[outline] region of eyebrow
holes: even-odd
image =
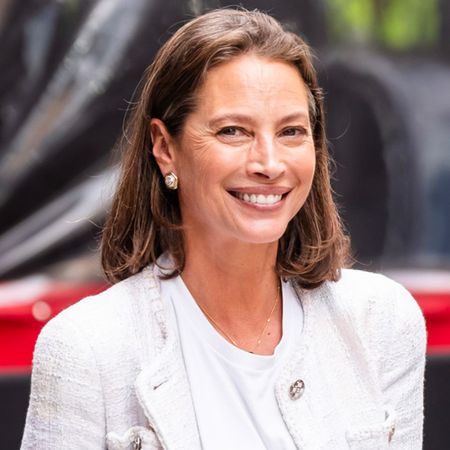
[[[309,123],[309,116],[308,112],[298,111],[283,117],[280,119],[279,123],[283,123],[297,120],[301,120],[305,121]]]
[[[220,115],[211,119],[208,123],[209,127],[213,127],[222,122],[232,122],[230,123],[239,122],[244,122],[251,123],[255,121],[252,116],[245,114],[234,113],[228,114]],[[286,123],[291,121],[300,120],[304,121],[309,123],[309,116],[307,112],[301,111],[297,111],[282,117],[278,122],[278,124]]]
[[[223,114],[225,115],[220,115],[216,117],[213,117],[208,123],[209,127],[213,127],[216,125],[221,122],[232,122],[230,123],[239,122],[253,122],[252,117],[244,114]]]

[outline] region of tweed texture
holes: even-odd
[[[142,272],[113,286],[97,296],[86,298],[61,313],[43,328],[35,348],[30,401],[21,450],[92,449],[140,449],[195,450],[201,448],[191,396],[173,315],[161,295],[155,267],[148,267]],[[415,301],[404,288],[383,276],[345,269],[339,282],[328,282],[313,291],[297,289],[304,311],[301,346],[279,373],[275,393],[282,416],[298,448],[307,450],[382,449],[418,450],[422,448],[423,398],[423,381],[426,336],[423,317]],[[304,380],[305,390],[297,400],[290,395],[290,387],[298,379]]]

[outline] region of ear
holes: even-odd
[[[174,151],[175,147],[173,140],[164,123],[159,119],[153,118],[150,122],[150,131],[153,148],[153,154],[163,176],[172,171],[175,171],[174,159],[175,153]]]

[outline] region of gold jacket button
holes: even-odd
[[[296,400],[300,398],[303,394],[305,389],[305,383],[300,378],[290,385],[289,392],[290,397],[292,400]]]

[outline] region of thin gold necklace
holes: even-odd
[[[269,315],[264,324],[264,326],[256,341],[254,348],[248,353],[255,353],[256,350],[261,343],[263,335],[265,332],[271,320],[272,315],[278,303],[280,291],[280,283],[277,287],[277,292],[274,303]],[[201,310],[210,321],[226,338],[230,342],[236,347],[241,348],[234,338],[229,335],[213,318],[198,302],[197,304]]]

